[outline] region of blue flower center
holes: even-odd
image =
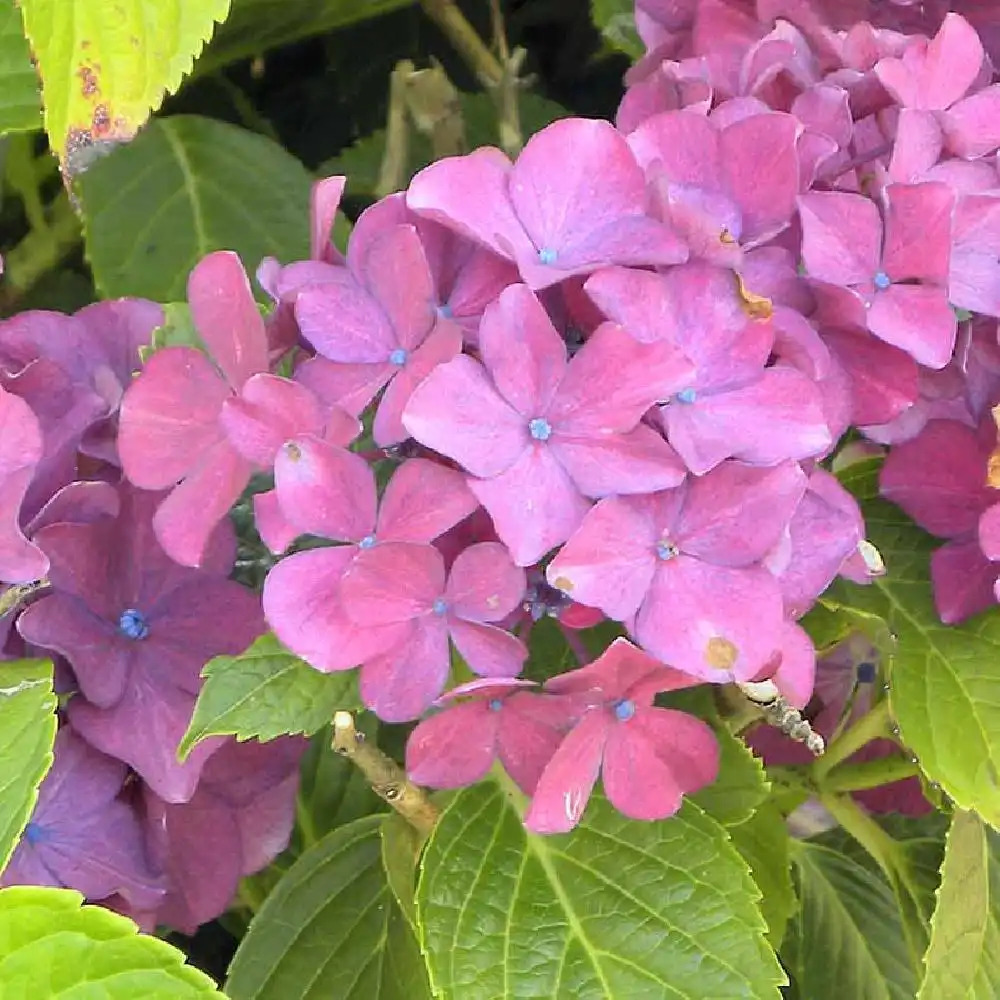
[[[488,703],[488,709],[493,712],[497,712],[501,710],[502,704],[502,700],[498,698],[492,698]]]
[[[550,438],[552,431],[551,424],[544,418],[540,417],[536,417],[529,422],[528,427],[529,432],[532,438],[539,441],[546,441]]]
[[[374,535],[367,535],[359,541],[358,545],[360,549],[369,549],[375,545],[376,540]]]
[[[892,282],[888,275],[883,271],[878,271],[873,278],[873,282],[877,290],[884,291],[889,288]]]
[[[541,264],[548,266],[555,264],[558,255],[556,250],[548,248],[543,248],[538,251],[538,259]]]
[[[681,390],[676,394],[675,399],[678,402],[684,404],[693,404],[697,399],[697,393],[696,389],[692,387],[688,387]]]
[[[665,539],[657,543],[657,557],[663,561],[668,561],[676,557],[679,553],[677,546]]]
[[[407,362],[408,352],[402,348],[396,348],[390,353],[389,358],[390,363],[397,366],[402,366]]]
[[[447,601],[443,598],[439,597],[434,602],[432,606],[432,611],[438,615],[444,615],[448,609]]]
[[[150,628],[145,616],[138,610],[130,608],[123,611],[119,619],[118,627],[121,634],[126,637],[133,640],[143,640],[149,635]]]
[[[866,661],[857,665],[857,678],[859,683],[866,684],[870,684],[874,682],[876,677],[876,666],[873,662]]]
[[[437,313],[440,318],[447,319],[452,319],[454,314],[451,305],[447,303],[443,303],[437,307]]]
[[[29,821],[23,833],[28,844],[33,846],[39,843],[45,839],[47,832],[42,825],[34,821]]]
[[[636,709],[635,703],[629,699],[622,699],[613,706],[614,712],[616,719],[622,722],[628,721],[634,716]]]

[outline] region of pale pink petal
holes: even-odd
[[[606,741],[602,771],[602,782],[609,801],[620,812],[634,820],[660,820],[671,816],[680,808],[683,796],[694,792],[715,780],[718,772],[719,756],[717,740],[711,728],[703,721],[686,713],[667,709],[640,709],[629,720],[612,724]]]
[[[318,355],[309,359],[297,368],[294,375],[295,380],[310,389],[327,409],[335,406],[356,417],[364,410],[382,387],[399,369],[390,362],[378,363],[337,363]]]
[[[490,479],[472,479],[468,486],[488,512],[493,521],[499,538],[508,548],[517,566],[529,566],[536,562],[551,549],[567,539],[578,526],[589,506],[548,447],[536,445],[525,449],[521,457],[505,472]]]
[[[868,312],[868,328],[882,340],[907,352],[919,363],[934,369],[941,369],[951,360],[957,333],[957,321],[943,288],[930,286],[894,284],[886,290],[877,293]]]
[[[412,394],[403,414],[403,425],[417,441],[453,459],[477,476],[494,476],[508,469],[523,455],[529,444],[527,420],[515,411],[497,392],[482,365],[462,354],[435,369]]]
[[[491,711],[487,700],[478,700],[452,706],[420,722],[408,738],[406,746],[406,769],[410,780],[418,784],[435,788],[457,788],[472,784],[486,776],[496,756],[496,739],[500,716],[499,711]]]
[[[254,300],[247,276],[238,256],[230,251],[217,251],[202,259],[191,272],[188,283],[188,299],[194,325],[208,349],[209,353],[233,388],[238,390],[251,375],[269,370],[267,337],[263,318]]]
[[[660,170],[671,182],[714,188],[720,187],[723,173],[723,169],[718,147],[717,129],[704,115],[691,110],[667,111],[651,117],[628,136],[628,144],[641,166],[652,174]]]
[[[445,686],[450,668],[447,628],[443,617],[428,616],[418,621],[406,641],[383,654],[367,659],[362,667],[360,677],[360,692],[364,704],[386,722],[404,722],[420,717],[433,703]]]
[[[1000,502],[987,508],[980,517],[977,528],[978,540],[986,558],[995,561],[1000,560]]]
[[[280,449],[275,461],[275,490],[285,518],[300,533],[309,533],[340,541],[359,541],[373,531],[375,524],[376,498],[374,474],[361,456],[312,437],[304,437],[288,443]]]
[[[466,484],[466,477],[457,471],[426,459],[409,459],[397,468],[384,491],[379,508],[376,530],[377,537],[382,541],[431,542],[477,509],[478,503]]]
[[[626,267],[610,267],[599,270],[589,277],[584,286],[585,292],[607,317],[625,328],[633,338],[647,344],[663,339],[671,340],[676,326],[677,303],[672,286],[661,274]]]
[[[513,676],[519,673],[528,655],[528,650],[522,641],[503,629],[496,626],[451,617],[449,621],[450,636],[456,648],[468,666],[480,676],[491,678]]]
[[[524,819],[525,826],[534,833],[566,833],[573,829],[580,820],[598,777],[605,746],[612,723],[611,715],[601,710],[593,710],[565,737],[539,777],[532,799],[531,805]]]
[[[836,192],[811,192],[798,198],[799,216],[803,232],[802,255],[806,270],[810,277],[835,284],[847,286],[870,281],[878,270],[881,251],[882,227],[877,207],[872,201],[859,195]]]
[[[251,464],[236,452],[228,442],[223,439],[200,456],[200,462],[160,505],[153,520],[157,540],[170,557],[182,565],[196,567],[201,565],[208,541],[213,532],[239,498],[250,479],[253,470]]]
[[[174,485],[195,468],[206,451],[224,439],[224,433],[219,424],[219,416],[224,401],[233,394],[202,352],[186,347],[168,347],[155,352],[146,363],[143,370],[127,389],[122,400],[119,424],[118,449],[125,475],[134,484],[144,489],[158,490]]]
[[[942,285],[948,281],[953,216],[955,207],[955,193],[949,186],[939,181],[917,184],[892,184],[885,189],[888,205],[885,224],[885,240],[882,255],[884,271],[894,282],[915,279]]]
[[[526,581],[523,569],[514,565],[505,547],[496,542],[484,542],[470,546],[458,555],[450,569],[446,590],[446,597],[451,614],[471,621],[486,622],[500,621],[514,611],[524,595]]]
[[[1000,85],[995,84],[968,97],[954,105],[941,116],[941,126],[949,149],[954,155],[968,159],[983,157],[995,151],[1000,144]]]
[[[923,179],[927,173],[940,159],[943,148],[943,134],[937,118],[933,112],[904,108],[900,110],[889,170],[889,177],[894,182],[912,183]]]
[[[278,500],[276,489],[253,494],[254,524],[261,539],[273,554],[282,554],[301,533],[285,516]]]
[[[341,582],[341,601],[349,617],[362,626],[381,626],[409,620],[430,614],[435,610],[435,602],[444,595],[445,587],[445,569],[442,555],[432,545],[404,542],[385,542],[360,551],[345,572]]]
[[[786,621],[783,628],[781,643],[781,660],[777,670],[770,678],[784,698],[794,707],[804,709],[812,695],[815,683],[816,667],[816,651],[811,639],[804,629],[796,623]]]
[[[647,498],[622,499],[608,498],[598,503],[587,514],[580,527],[549,564],[546,573],[548,583],[585,605],[599,608],[612,618],[623,622],[637,611],[649,587],[656,565],[656,548],[661,528],[655,503]]]
[[[300,292],[295,299],[295,318],[303,335],[322,356],[336,362],[370,364],[387,362],[392,351],[400,346],[388,317],[377,301],[364,289],[351,279],[345,278],[335,282],[308,287]]]
[[[528,420],[544,414],[566,370],[567,355],[564,341],[555,329],[547,313],[532,291],[521,283],[505,288],[496,301],[486,308],[479,329],[479,346],[481,358],[502,397],[520,414]]]
[[[282,560],[268,572],[263,591],[264,612],[270,626],[283,644],[318,670],[325,672],[352,669],[373,656],[383,653],[407,639],[412,628],[409,623],[378,628],[360,627],[345,615],[340,600],[340,580],[358,550],[353,546],[346,547],[313,549],[294,554]]]
[[[332,176],[314,182],[311,189],[310,202],[310,256],[311,260],[333,263],[339,255],[332,245],[332,231],[335,218],[348,179],[343,176]]]

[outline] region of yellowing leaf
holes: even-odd
[[[56,152],[67,180],[86,169],[99,153],[111,144],[129,140],[168,93],[176,90],[215,28],[228,15],[230,0],[62,0],[20,0],[25,28],[41,74],[44,118],[52,149]]]

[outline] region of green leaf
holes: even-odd
[[[777,998],[784,975],[763,936],[766,928],[757,904],[758,893],[722,827],[689,803],[667,822],[645,823],[625,819],[598,795],[593,798],[580,825],[570,835],[543,837],[525,831],[515,802],[522,798],[507,778],[499,777],[459,792],[450,802],[428,842],[421,861],[417,903],[422,942],[436,996],[444,1000],[502,1000],[539,996],[552,1000],[634,1000],[639,997],[690,998]]]
[[[261,54],[269,49],[320,34],[412,4],[416,0],[232,0],[232,12],[198,62],[195,70],[197,74],[211,72],[228,63]]]
[[[790,838],[785,818],[775,804],[766,801],[747,821],[731,827],[728,831],[734,845],[750,866],[753,878],[762,895],[761,910],[768,927],[768,939],[773,947],[778,948],[782,942],[787,924],[797,907],[797,899],[791,877]]]
[[[251,275],[263,256],[272,255],[284,261],[307,257],[310,175],[294,157],[268,138],[222,122],[196,116],[177,116],[155,120],[130,144],[119,149],[88,171],[79,184],[83,207],[86,247],[98,288],[105,297],[140,296],[163,302],[185,301],[188,273],[202,256],[217,249],[237,250]]]
[[[20,0],[25,29],[41,75],[45,125],[51,145],[69,177],[83,171],[91,162],[96,144],[130,140],[167,93],[175,91],[216,27],[229,13],[229,0],[117,0],[112,5],[105,0]]]
[[[635,11],[634,0],[591,0],[592,19],[603,36],[612,47],[625,53],[635,60],[640,59],[646,50],[635,29]]]
[[[947,836],[936,908],[932,919],[930,944],[924,958],[924,976],[917,1000],[994,1000],[1000,993],[1000,858],[1000,840],[994,832],[988,831],[974,814],[957,810]]]
[[[846,855],[815,841],[792,841],[794,861],[801,907],[789,925],[781,955],[797,982],[802,996],[813,1000],[913,1000],[916,984],[895,899],[889,885],[877,874]]]
[[[13,0],[0,0],[0,133],[34,130],[41,127],[41,105],[38,76],[31,61],[29,47],[25,37],[21,14]]]
[[[415,898],[416,890],[416,868],[423,843],[420,833],[397,812],[391,810],[383,819],[381,830],[382,844],[382,860],[388,884],[402,912],[413,928],[417,931]]]
[[[168,303],[163,306],[164,314],[164,324],[153,331],[149,344],[139,347],[139,357],[144,363],[156,351],[169,346],[182,346],[194,348],[207,354],[207,348],[202,338],[195,328],[189,305],[185,302]]]
[[[183,998],[194,1000],[224,999],[208,976],[185,963],[184,954],[158,938],[139,934],[136,925],[129,919],[99,906],[81,906],[84,897],[72,890],[21,886],[0,889],[0,992],[4,997],[36,1000],[121,1000]]]
[[[56,731],[56,699],[53,693],[53,666],[51,661],[21,660],[0,663],[0,872],[4,869],[35,806],[38,788],[52,764],[52,752]]]
[[[202,672],[205,682],[198,697],[190,724],[178,748],[178,756],[182,761],[200,740],[212,735],[235,735],[240,741],[252,738],[266,741],[285,734],[311,734],[322,728],[338,709],[352,710],[360,706],[354,671],[322,673],[286,650],[272,633],[268,633],[255,641],[251,647],[237,656],[218,656],[207,663]]]
[[[828,597],[881,618],[898,640],[891,664],[890,705],[904,743],[915,753],[925,774],[940,785],[960,808],[977,812],[994,827],[1000,827],[1000,672],[994,667],[1000,657],[1000,609],[994,609],[959,626],[942,625],[935,610],[929,576],[929,555],[940,543],[921,531],[895,506],[877,498],[877,467],[868,462],[849,467],[842,475],[843,484],[861,499],[869,537],[882,553],[888,573],[867,587],[839,583]]]
[[[544,617],[533,624],[527,640],[529,655],[523,670],[523,677],[541,683],[550,678],[578,668],[580,663],[569,644],[557,621],[549,617]]]
[[[333,831],[301,857],[290,869],[261,908],[240,945],[230,968],[225,994],[233,1000],[277,1000],[334,998],[345,1000],[430,1000],[418,944],[388,885],[381,860],[380,816],[369,816]]]

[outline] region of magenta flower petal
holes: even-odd
[[[125,393],[121,406],[118,448],[125,474],[135,485],[145,489],[163,489],[173,485],[190,473],[207,450],[223,439],[224,432],[219,425],[219,415],[224,402],[232,394],[208,359],[200,352],[188,347],[168,347],[155,352]]]
[[[949,185],[937,181],[919,184],[892,184],[885,189],[888,205],[885,227],[885,242],[882,253],[882,268],[894,282],[917,278],[940,286],[948,281],[952,223],[955,205],[955,194]]]
[[[578,824],[598,778],[605,747],[613,722],[609,714],[600,710],[591,710],[565,737],[539,777],[524,823],[531,832],[544,834],[569,832]]]
[[[233,447],[246,459],[259,467],[266,468],[271,466],[281,445],[292,438],[308,434],[322,434],[324,421],[320,406],[314,395],[302,385],[287,379],[265,373],[252,376],[245,384],[239,395],[224,401],[220,415],[220,423]]]
[[[377,301],[346,274],[338,281],[306,288],[297,295],[295,302],[295,317],[302,334],[322,356],[336,362],[372,364],[387,362],[392,351],[400,346],[388,317]]]
[[[479,330],[479,344],[481,357],[499,393],[516,412],[528,419],[543,415],[566,370],[567,356],[564,342],[555,329],[544,308],[527,286],[517,283],[506,288],[495,302],[485,310]]]
[[[409,542],[431,542],[460,522],[477,508],[478,502],[466,485],[466,477],[455,470],[428,460],[416,458],[408,460],[397,468],[384,491],[378,511],[376,535],[380,541]]]
[[[335,406],[354,416],[361,413],[398,369],[390,363],[338,363],[317,355],[307,360],[296,369],[294,377],[296,381],[310,389],[327,409]]]
[[[567,730],[575,719],[572,700],[522,692],[514,694],[503,701],[497,735],[497,755],[507,773],[525,794],[532,795],[543,771],[557,750]]]
[[[373,425],[373,438],[380,448],[398,444],[410,435],[402,423],[402,414],[415,389],[437,366],[451,360],[460,353],[462,346],[462,334],[458,326],[448,321],[442,321],[431,332],[419,347],[412,351],[403,365],[391,378],[377,409]]]
[[[881,253],[882,227],[877,207],[872,201],[859,195],[839,192],[811,192],[798,199],[799,215],[803,232],[802,257],[808,274],[815,279],[843,286],[855,285],[871,281],[878,270]]]
[[[269,370],[267,337],[263,319],[254,300],[248,279],[238,256],[230,251],[220,251],[208,255],[195,266],[188,280],[188,298],[194,324],[212,356],[233,389],[239,389],[251,375]]]
[[[335,218],[346,184],[347,178],[343,176],[333,176],[313,182],[310,195],[310,258],[315,261],[333,263],[338,255],[333,246],[331,237]]]
[[[283,554],[301,532],[285,518],[276,491],[272,490],[254,494],[253,499],[254,524],[262,540],[273,554]]]
[[[784,698],[796,708],[804,709],[812,695],[815,683],[816,669],[816,651],[811,639],[802,627],[793,622],[786,621],[783,628],[781,643],[781,660],[777,670],[770,678]]]
[[[269,571],[263,590],[263,607],[268,623],[282,643],[323,673],[351,669],[368,659],[385,652],[406,639],[410,630],[409,624],[392,625],[380,628],[362,627],[346,616],[340,600],[341,577],[357,552],[355,546],[307,550],[285,558]]]
[[[552,454],[552,450],[543,446],[526,448],[520,459],[505,472],[490,479],[472,479],[468,486],[490,514],[500,540],[508,547],[516,565],[528,566],[536,562],[551,549],[567,539],[580,524],[589,506],[566,471]]]
[[[984,511],[979,520],[977,528],[977,534],[980,545],[986,558],[995,561],[1000,560],[1000,503],[995,503]]]
[[[572,436],[599,435],[632,430],[644,414],[654,403],[664,401],[694,380],[695,368],[679,350],[666,340],[650,343],[639,343],[623,328],[610,322],[598,327],[570,362],[547,415],[559,431]]]
[[[683,480],[687,472],[686,467],[672,447],[652,428],[641,424],[627,433],[609,434],[605,437],[568,437],[558,432],[551,440],[550,449],[583,494],[595,498],[606,496],[645,493],[676,486]]]
[[[0,482],[0,579],[9,583],[25,583],[44,578],[48,569],[48,560],[38,546],[26,538],[20,526],[22,504],[34,471],[31,467],[8,473]]]
[[[537,288],[547,287],[564,275],[587,273],[607,264],[626,264],[640,266],[652,263],[662,265],[683,263],[689,256],[688,246],[671,227],[662,222],[641,215],[631,215],[608,223],[596,229],[574,246],[558,253],[556,266],[562,274],[554,268],[541,266],[533,260],[521,263],[521,270],[529,284]]]
[[[651,653],[677,669],[712,682],[752,679],[773,656],[779,645],[783,620],[783,605],[777,584],[767,572],[756,568],[726,568],[714,566],[682,554],[658,565],[646,598],[636,618],[635,634],[640,643]]]
[[[521,640],[499,627],[453,617],[449,621],[449,632],[456,649],[471,669],[481,676],[491,678],[516,676],[520,672],[528,655],[528,650]]]
[[[436,368],[413,393],[403,413],[403,424],[412,436],[425,445],[453,459],[477,476],[495,476],[511,467],[524,454],[529,442],[527,421],[498,394],[482,365],[463,355]]]
[[[408,621],[436,611],[435,603],[445,592],[445,570],[443,557],[432,545],[404,542],[385,542],[360,551],[346,570],[341,582],[341,599],[347,615],[359,625],[374,627]]]
[[[609,267],[597,271],[588,278],[584,286],[585,292],[607,317],[625,328],[631,336],[642,343],[652,343],[661,339],[673,340],[671,335],[676,325],[676,302],[671,287],[661,274],[624,267]]]
[[[806,490],[807,478],[796,462],[787,461],[770,468],[758,468],[735,462],[723,463],[705,476],[690,480],[683,508],[669,536],[685,553],[721,566],[747,566],[758,561],[775,545],[791,519]]]
[[[380,655],[368,658],[362,667],[360,677],[360,694],[366,706],[386,722],[404,722],[420,717],[441,693],[447,680],[450,664],[447,627],[443,617],[428,616],[413,624],[405,641]]]
[[[656,566],[656,547],[661,529],[656,502],[649,498],[620,499],[612,497],[601,501],[588,512],[579,528],[548,565],[546,576],[549,583],[582,604],[599,608],[615,620],[624,621],[637,611],[650,585]]]
[[[965,542],[950,542],[935,551],[931,556],[930,571],[936,610],[943,623],[947,625],[957,624],[994,606],[997,600],[994,590],[999,568],[985,558],[976,539]]]
[[[643,706],[651,705],[656,693],[688,687],[698,683],[696,679],[668,667],[624,638],[620,637],[613,640],[597,659],[581,668],[552,677],[545,683],[545,691],[559,695],[579,695],[590,705],[597,703],[612,704],[622,698],[628,698]]]
[[[198,566],[202,564],[205,548],[214,529],[226,516],[248,483],[252,470],[251,464],[223,440],[201,455],[201,464],[190,472],[182,483],[176,486],[161,504],[153,520],[157,540],[172,559],[185,566]]]
[[[995,84],[958,102],[941,115],[941,125],[948,148],[955,156],[972,159],[988,155],[1000,146],[1000,87]]]
[[[604,750],[602,780],[608,799],[615,808],[630,818],[644,820],[666,819],[679,809],[684,795],[694,792],[715,780],[718,772],[719,754],[717,741],[711,728],[703,721],[686,713],[667,709],[639,708],[629,720],[611,725]]]
[[[496,740],[501,708],[491,712],[488,701],[480,699],[452,706],[420,722],[410,735],[406,747],[406,771],[411,780],[418,784],[436,788],[457,788],[472,784],[487,776],[496,755]]]
[[[374,476],[369,466],[360,456],[312,437],[304,437],[288,443],[279,451],[275,463],[275,490],[285,518],[301,533],[309,533],[340,541],[359,541],[373,531],[375,525],[376,499]]]
[[[957,321],[943,288],[919,285],[893,284],[890,288],[877,294],[868,313],[868,327],[879,338],[906,351],[919,363],[935,369],[943,368],[951,359],[957,334]]]
[[[479,622],[496,622],[506,618],[520,603],[524,595],[526,580],[524,570],[515,566],[505,548],[498,543],[486,542],[470,546],[458,555],[450,570],[445,594],[450,612],[458,617]]]

